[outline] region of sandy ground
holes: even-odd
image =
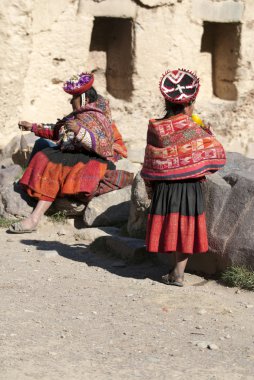
[[[0,228],[1,250],[0,262],[1,268],[0,296],[1,301],[0,358],[0,380],[41,379],[45,380],[128,379],[207,379],[211,380],[232,379],[254,379],[254,293],[221,286],[214,281],[190,274],[186,274],[186,287],[180,288],[167,286],[159,282],[160,276],[166,272],[166,268],[150,261],[140,264],[126,264],[119,259],[92,253],[83,241],[76,241],[70,226],[63,235],[58,225],[41,227],[39,232],[23,235],[10,235]]]

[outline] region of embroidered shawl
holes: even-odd
[[[114,159],[115,154],[114,149],[114,136],[115,132],[112,126],[111,112],[110,111],[109,102],[99,95],[97,101],[90,103],[60,120],[55,124],[33,124],[32,131],[38,136],[58,141],[58,144],[62,150],[71,151],[79,151],[83,148],[87,150],[92,151],[104,158],[115,160]],[[79,133],[76,137],[73,132],[66,131],[65,126],[65,121],[73,120],[79,129]]]
[[[217,139],[206,130],[194,122],[186,115],[180,114],[167,119],[157,120],[152,119],[149,123],[147,137],[147,143],[143,167],[141,173],[142,177],[147,181],[162,180],[180,180],[190,178],[198,178],[217,171],[225,165],[226,158],[224,149]]]

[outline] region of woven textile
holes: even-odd
[[[122,136],[113,122],[112,125],[114,141],[113,146],[114,156],[112,160],[114,162],[122,158],[127,158],[127,149],[123,141]]]
[[[184,69],[179,69],[177,70],[168,70],[162,77],[160,83],[160,89],[162,94],[169,102],[178,103],[182,104],[191,102],[195,99],[198,93],[200,85],[199,80],[195,74],[188,70]]]
[[[193,122],[191,118],[183,114],[176,115],[167,119],[157,120],[151,119],[148,128],[147,143],[144,162],[141,174],[145,180],[178,180],[188,178],[198,178],[210,173],[215,172],[224,166],[226,160],[224,148],[215,137],[211,135],[200,126]]]
[[[84,153],[78,153],[62,152],[58,147],[53,148],[47,148],[37,153],[32,159],[20,180],[20,184],[25,186],[29,195],[41,200],[53,200],[58,196],[71,195],[81,193],[85,196],[90,197],[95,193],[99,184],[110,164],[114,169],[114,164],[102,159],[90,156]]]
[[[60,120],[55,124],[38,124],[34,123],[32,130],[37,136],[55,140],[58,140],[58,145],[64,149],[61,150],[75,151],[79,151],[83,149],[90,150],[105,158],[114,158],[114,153],[113,145],[114,141],[114,134],[112,126],[111,112],[110,111],[109,102],[99,95],[97,101],[90,103]],[[74,136],[73,132],[68,132],[66,137],[65,122],[70,120],[74,121],[81,133],[76,137]],[[87,134],[89,134],[89,144],[86,143],[87,139],[82,138]],[[66,139],[69,140],[67,144]]]
[[[171,181],[154,182],[153,196],[148,217],[146,239],[147,252],[155,252],[168,253],[177,251],[189,254],[206,252],[208,248],[206,221],[201,183],[198,179],[194,180],[175,181]]]

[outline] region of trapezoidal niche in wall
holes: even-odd
[[[204,21],[204,30],[201,45],[201,52],[207,52],[211,53],[212,67],[212,74],[213,92],[215,96],[225,100],[237,100],[236,73],[240,51],[241,23],[228,23],[210,22]]]
[[[116,98],[127,100],[131,98],[133,87],[132,77],[133,73],[133,53],[132,48],[133,44],[132,40],[133,32],[133,23],[131,19],[108,17],[95,17],[90,46],[90,51],[102,51],[106,52],[106,73],[107,91]]]

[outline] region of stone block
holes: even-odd
[[[110,226],[122,224],[127,222],[129,215],[131,192],[131,185],[122,189],[113,191],[106,194],[101,195],[92,199],[87,206],[85,210],[83,218],[86,226],[91,227],[106,226]]]
[[[81,2],[80,8],[80,12],[89,13],[97,17],[99,16],[104,17],[111,17],[132,18],[136,18],[136,6],[135,2],[127,0],[121,0],[121,2],[118,0],[110,0],[110,5],[108,1],[104,1],[96,0],[96,2],[85,3]]]
[[[218,2],[215,2],[211,0],[193,0],[192,5],[192,15],[195,19],[197,18],[205,21],[216,22],[222,22],[226,23],[231,22],[241,22],[243,17],[244,8],[244,4],[242,1],[226,0]]]
[[[216,224],[219,220],[223,212],[223,208],[231,190],[231,186],[217,173],[207,177],[207,181],[203,185],[203,191],[205,200],[205,204],[207,224],[208,234],[210,243],[213,247],[217,245],[217,236],[215,232],[214,234],[214,229]]]
[[[245,209],[242,213],[240,217],[237,222],[232,229],[232,231],[224,247],[224,254],[227,259],[228,265],[236,265],[245,266],[254,269],[254,217],[253,219],[254,211],[254,197],[252,201],[247,204]]]
[[[141,164],[132,162],[128,159],[123,158],[115,163],[117,171],[118,170],[124,170],[132,173],[136,173],[141,170]]]
[[[222,210],[217,210],[220,215],[215,225],[213,230],[215,235],[216,235],[222,240],[224,246],[231,237],[235,228],[235,227],[241,218],[249,204],[254,198],[254,179],[248,178],[244,176],[236,174],[230,174],[223,178],[232,186],[230,192]]]
[[[142,164],[144,161],[145,149],[144,145],[141,147],[132,147],[128,149],[128,157],[131,162],[140,163]]]
[[[26,217],[31,213],[33,209],[36,204],[35,200],[30,198],[27,194],[18,184],[14,183],[7,186],[1,193],[1,199],[3,207],[0,207],[1,216],[5,217],[14,216]]]
[[[12,138],[9,143],[2,148],[0,150],[0,160],[1,160],[12,157],[12,155],[18,151],[20,146],[20,135]]]
[[[225,177],[227,174],[232,173],[253,173],[253,179],[254,177],[254,159],[248,158],[243,155],[239,153],[233,152],[227,152],[226,156],[227,160],[226,164],[223,169],[218,172],[218,173],[221,177]]]
[[[20,178],[22,174],[22,168],[18,165],[12,165],[5,168],[0,169],[0,188],[4,188],[12,184],[13,184],[13,182]]]
[[[126,237],[116,236],[112,236],[114,237],[107,237],[105,243],[106,243],[106,247],[107,249],[110,253],[120,257],[125,260],[138,260],[144,258],[145,258],[146,249],[145,248],[144,240],[142,239],[138,239]]]
[[[148,210],[150,205],[150,201],[148,198],[146,190],[144,181],[139,172],[134,179],[132,187],[130,213],[127,226],[128,234],[132,237],[141,238],[145,238],[146,229],[146,225]]]
[[[93,242],[97,239],[106,236],[118,235],[120,233],[120,229],[115,227],[102,227],[98,228],[94,227],[89,227],[91,228],[85,228],[75,233],[75,238],[78,240],[83,240],[89,243]]]
[[[143,239],[138,239],[120,236],[102,236],[94,241],[91,246],[91,249],[97,251],[101,251],[105,252],[105,249],[110,255],[118,257],[126,261],[138,261],[147,258],[145,243]]]
[[[7,158],[3,160],[2,159],[0,165],[1,169],[3,169],[8,168],[8,167],[13,165],[14,163],[12,159],[11,158]]]

